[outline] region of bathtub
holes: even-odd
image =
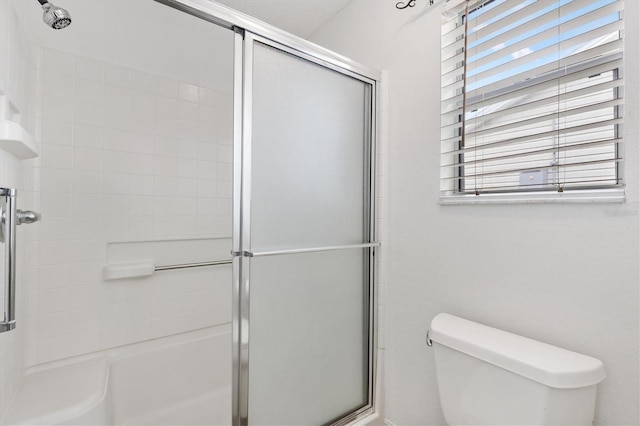
[[[193,424],[231,425],[231,345],[230,324],[218,326],[118,348],[53,363],[28,370],[17,393],[2,420],[1,425],[187,425]]]

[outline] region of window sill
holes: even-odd
[[[605,190],[590,190],[570,191],[562,193],[554,192],[541,192],[519,193],[474,195],[449,195],[440,197],[440,205],[486,204],[536,204],[559,203],[623,203],[625,200],[625,193],[624,189],[609,189]]]

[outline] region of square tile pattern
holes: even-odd
[[[38,78],[32,88],[32,115],[39,128],[42,155],[35,163],[35,201],[43,218],[35,227],[32,247],[39,254],[27,265],[35,282],[26,295],[26,354],[27,366],[231,321],[231,271],[229,266],[158,273],[149,278],[105,282],[101,272],[106,263],[108,243],[134,241],[189,240],[206,237],[230,237],[232,184],[232,95],[218,90],[43,48],[36,48],[30,74]]]

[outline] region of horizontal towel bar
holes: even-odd
[[[280,250],[276,251],[254,252],[244,252],[244,256],[249,257],[256,257],[269,256],[282,255],[299,254],[329,251],[351,249],[359,249],[380,247],[380,242],[370,242],[372,243],[367,243],[348,245],[332,246],[298,249]]]
[[[180,269],[192,268],[221,265],[232,264],[232,260],[228,259],[230,260],[226,260],[203,262],[195,263],[179,264],[159,266],[154,266],[154,271],[162,271]]]
[[[124,263],[114,264],[108,265],[103,268],[103,276],[106,281],[130,278],[138,278],[151,276],[156,272],[192,268],[223,265],[230,264],[233,262],[230,260],[224,260],[203,262],[167,265],[163,265],[155,266],[152,261],[147,261]]]

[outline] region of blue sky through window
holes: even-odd
[[[471,77],[514,60],[525,55],[530,55],[567,40],[619,20],[619,13],[614,13],[553,36],[534,45],[510,53],[473,70],[468,71],[467,78]],[[521,42],[531,37],[580,17],[615,2],[617,0],[595,0],[584,7],[572,11],[552,20],[548,21],[536,28],[522,33],[514,32],[514,37],[503,43],[486,49],[467,58],[468,64]],[[581,48],[583,42],[550,54],[532,61],[528,61],[524,64],[490,76],[484,79],[474,82],[467,82],[466,91],[472,91],[497,81],[523,73],[556,61],[572,54]],[[494,38],[513,30],[534,19],[557,10],[562,14],[562,7],[572,2],[571,0],[559,0],[558,2],[535,12],[482,38],[469,43],[468,49],[471,49]],[[534,3],[537,0],[527,0],[483,23],[482,27],[499,22],[499,20]],[[504,0],[497,0],[484,7],[480,8],[470,13],[470,24],[473,25],[473,20],[495,7],[504,3]]]

